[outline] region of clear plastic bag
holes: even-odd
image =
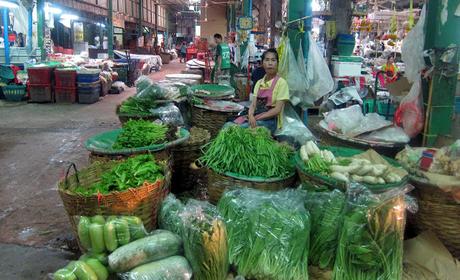
[[[289,42],[289,38],[283,36],[284,45],[282,49],[282,53],[280,56],[280,60],[278,68],[278,74],[286,80],[288,84],[289,90],[290,100],[293,105],[296,106],[303,100],[303,98],[307,91],[307,89],[304,76],[302,76],[301,72],[294,53]]]
[[[153,109],[150,110],[153,116],[158,116],[162,123],[175,126],[183,126],[184,124],[184,120],[180,111],[178,107],[172,103],[171,103],[164,106]]]
[[[238,274],[248,278],[280,280],[297,280],[308,279],[308,263],[310,220],[309,215],[304,206],[304,192],[297,190],[288,190],[276,192],[267,192],[251,189],[244,188],[227,191],[218,203],[219,210],[226,222],[228,238],[230,262],[236,266]]]
[[[423,130],[424,124],[424,119],[423,98],[421,88],[421,79],[420,75],[413,84],[409,93],[401,102],[398,108],[395,113],[395,122],[397,125],[402,127],[407,135],[412,138],[416,136]]]
[[[179,214],[183,212],[185,205],[172,194],[169,194],[162,203],[160,211],[158,218],[159,228],[167,230],[173,232],[179,235],[183,234],[182,233],[183,222]]]
[[[154,83],[153,82],[148,76],[141,75],[135,82],[136,90],[137,92],[141,92]]]
[[[402,265],[406,207],[405,194],[414,188],[412,187],[395,188],[380,194],[374,194],[360,184],[351,184],[348,189],[347,207],[344,213],[343,225],[341,229],[333,275],[333,279],[349,280],[360,279],[402,280]]]
[[[146,237],[137,240],[118,248],[108,256],[108,263],[112,271],[119,273],[127,272],[139,266],[167,258],[172,256],[181,255],[183,251],[182,239],[177,234],[164,230],[156,230]]]
[[[120,279],[127,280],[165,280],[169,279],[180,280],[191,280],[193,272],[186,258],[179,256],[172,256],[167,258],[141,265],[133,269],[129,272],[120,274],[118,275]]]
[[[97,256],[82,255],[79,260],[70,262],[64,267],[59,269],[55,272],[48,278],[55,280],[66,280],[87,279],[108,280],[109,274],[106,264],[104,264],[99,260]]]
[[[307,77],[309,88],[308,86],[307,92],[308,96],[313,102],[316,101],[333,90],[334,86],[334,81],[331,75],[328,65],[322,55],[315,41],[312,37],[311,33],[309,33],[309,45],[307,69]]]
[[[144,237],[148,234],[141,219],[135,216],[110,216],[106,217],[99,215],[91,217],[81,216],[75,216],[74,220],[77,225],[77,231],[79,243],[86,251],[95,254],[110,252],[114,251],[119,247],[129,243],[133,241]]]
[[[310,245],[309,258],[310,263],[323,269],[333,266],[336,255],[336,251],[339,234],[340,229],[342,225],[343,213],[344,207],[346,203],[346,195],[337,189],[332,191],[320,192],[308,192],[306,197],[305,208],[309,211],[311,219]]]
[[[292,107],[291,103],[287,103],[285,106],[283,116],[283,124],[282,128],[275,131],[275,136],[281,139],[285,138],[294,140],[295,144],[302,145],[311,140],[315,138],[310,131],[305,125]]]
[[[334,110],[328,113],[324,119],[327,125],[330,130],[338,131],[345,134],[352,130],[356,128],[356,126],[362,122],[364,118],[361,107],[358,105],[354,105],[347,108]]]
[[[426,6],[424,6],[421,12],[420,17],[416,25],[407,35],[403,42],[401,49],[402,59],[405,64],[405,75],[410,82],[416,82],[421,72],[425,68],[424,53],[424,46],[425,38],[424,29],[426,14]]]
[[[370,134],[363,137],[365,139],[375,141],[379,141],[393,143],[407,143],[410,141],[410,137],[406,134],[402,128],[396,126],[392,126],[370,133]]]

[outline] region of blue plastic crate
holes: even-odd
[[[77,82],[80,83],[91,83],[99,81],[100,77],[99,78],[99,74],[78,74],[77,77]]]

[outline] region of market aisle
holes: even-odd
[[[119,95],[109,95],[93,105],[35,104],[7,104],[0,100],[0,172],[0,250],[0,254],[9,259],[0,259],[0,271],[13,270],[10,279],[15,275],[20,279],[31,279],[31,270],[13,264],[35,263],[33,259],[41,256],[57,254],[49,250],[29,247],[18,247],[13,250],[14,244],[52,249],[73,246],[71,231],[69,222],[56,189],[56,183],[63,174],[68,162],[75,162],[79,168],[88,164],[88,154],[83,145],[83,141],[89,136],[102,131],[119,127],[119,122],[115,114],[115,107],[123,100],[135,93],[135,88],[131,88]],[[167,65],[159,72],[151,74],[152,79],[159,80],[164,79],[164,75],[171,73],[179,73],[186,66],[175,61]],[[15,274],[14,269],[23,270],[22,274]],[[29,256],[30,260],[24,263],[23,256]],[[35,266],[37,272],[44,270]],[[18,254],[15,260],[14,251]],[[62,261],[62,255],[58,260]]]

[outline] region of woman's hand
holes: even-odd
[[[249,124],[251,128],[255,128],[257,125],[256,119],[255,119],[254,115],[249,115],[248,118]]]

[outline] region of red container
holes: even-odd
[[[77,72],[74,70],[56,70],[55,73],[54,71],[55,75],[56,88],[75,88],[76,86],[77,76]]]
[[[27,70],[29,79],[29,83],[32,85],[51,85],[52,81],[52,74],[54,70],[54,68],[45,67],[41,68],[36,67],[38,68],[28,68]]]
[[[30,84],[29,87],[30,102],[44,103],[47,102],[54,102],[54,97],[51,85],[42,85]]]
[[[63,54],[69,55],[73,55],[73,49],[63,49]]]
[[[56,103],[74,103],[78,100],[76,100],[77,95],[76,92],[77,92],[75,87],[73,88],[69,88],[61,87],[63,88],[56,87],[55,90],[55,97]]]

